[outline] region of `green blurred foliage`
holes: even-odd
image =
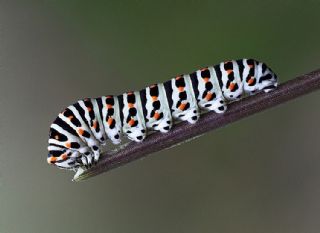
[[[317,233],[320,228],[318,219],[320,207],[318,199],[320,194],[319,103],[319,92],[312,94],[233,124],[175,148],[159,152],[147,158],[81,183],[71,183],[71,173],[48,166],[45,161],[46,157],[47,136],[50,123],[61,109],[79,98],[121,93],[130,90],[138,90],[152,83],[165,81],[177,74],[188,73],[199,68],[230,59],[250,57],[266,62],[278,75],[281,82],[318,68],[320,57],[320,4],[318,0],[293,1],[288,0],[196,1],[96,1],[70,0],[18,1],[0,1],[0,76],[2,82],[0,88],[1,126],[0,145],[0,233],[69,232],[157,232],[246,232]]]

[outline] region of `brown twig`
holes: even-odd
[[[280,85],[273,91],[269,93],[261,93],[230,104],[227,111],[223,114],[218,114],[211,112],[202,115],[198,122],[195,124],[189,124],[185,122],[179,124],[173,127],[172,130],[167,133],[155,133],[147,137],[143,142],[139,143],[131,142],[128,146],[112,155],[107,156],[103,156],[96,166],[76,174],[73,180],[78,181],[86,179],[128,163],[137,159],[142,158],[154,152],[168,148],[203,134],[211,130],[219,128],[253,114],[259,112],[316,90],[320,88],[320,69],[307,74],[303,75]]]

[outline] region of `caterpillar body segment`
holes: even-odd
[[[75,170],[79,167],[88,167],[98,161],[102,150],[108,139],[114,144],[120,144],[122,135],[126,135],[128,139],[138,142],[142,141],[153,131],[168,132],[176,122],[185,121],[195,124],[203,111],[213,111],[220,114],[226,112],[228,103],[239,100],[247,95],[252,95],[261,91],[268,92],[277,87],[277,77],[266,64],[252,59],[241,59],[228,61],[201,69],[189,74],[180,75],[164,83],[152,85],[140,91],[128,92],[118,96],[103,96],[96,98],[87,98],[71,105],[61,112],[52,124],[49,131],[48,163],[53,164],[60,168]]]

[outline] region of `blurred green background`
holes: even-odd
[[[120,93],[130,90],[138,90],[152,83],[165,81],[177,74],[190,72],[199,68],[228,59],[251,57],[265,62],[275,71],[282,82],[320,67],[320,0],[291,1],[287,0],[193,1],[68,1],[56,0],[34,1],[0,0],[0,219],[0,233],[75,232],[147,233],[190,232],[252,232],[311,233],[320,231],[320,148],[319,143],[320,91],[238,122],[177,147],[157,153],[144,159],[80,183],[71,182],[73,173],[60,170],[46,164],[48,128],[60,110],[80,98]]]

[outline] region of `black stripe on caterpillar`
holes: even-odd
[[[124,133],[131,141],[142,142],[151,131],[168,132],[174,124],[180,121],[187,121],[192,124],[196,123],[200,116],[200,112],[211,111],[222,113],[227,110],[227,104],[240,99],[248,95],[252,95],[260,91],[268,92],[277,87],[277,77],[267,65],[252,59],[241,59],[223,62],[214,66],[210,66],[186,75],[180,75],[162,84],[154,84],[140,91],[128,92],[118,96],[104,96],[96,98],[87,98],[67,107],[64,111],[59,114],[50,127],[48,153],[47,162],[61,168],[74,170],[83,166],[88,167],[99,160],[101,150],[106,144],[108,138],[114,144],[119,144]]]

